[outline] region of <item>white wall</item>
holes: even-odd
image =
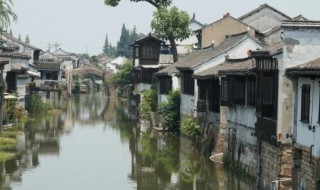
[[[320,126],[318,122],[319,104],[319,100],[320,90],[319,85],[320,79],[318,78],[314,80],[312,80],[309,78],[299,78],[298,81],[298,93],[297,104],[298,102],[297,109],[297,135],[296,142],[302,145],[309,147],[312,145],[314,145],[313,151],[312,152],[313,156],[320,157]],[[309,123],[305,123],[300,121],[301,117],[301,88],[303,84],[308,84],[312,87],[310,92],[311,96],[310,105],[310,116]],[[315,126],[315,132],[312,132],[312,131],[308,129],[308,125],[313,126]]]
[[[285,69],[291,67],[306,63],[316,58],[320,57],[320,29],[314,28],[309,28],[289,27],[291,28],[283,27],[283,37],[284,45],[282,58],[283,59],[279,58],[279,83],[278,106],[278,133],[281,132],[282,136],[293,133],[295,135],[299,135],[296,138],[304,145],[309,146],[312,141],[309,140],[313,138],[311,133],[304,133],[303,128],[299,127],[299,126],[304,124],[299,124],[300,117],[299,102],[295,101],[295,99],[301,101],[301,96],[295,97],[294,90],[299,90],[298,91],[298,96],[301,89],[298,83],[297,89],[292,88],[294,85],[291,80],[284,76],[285,74]],[[282,142],[287,142],[292,141],[289,139],[283,137]],[[306,79],[302,79],[299,83],[303,82],[307,82]],[[295,119],[294,115],[295,110],[298,115]],[[301,140],[307,136],[309,136],[305,141]],[[316,110],[312,110],[312,112],[316,111],[314,114],[318,114]],[[294,105],[298,103],[296,106],[297,110],[296,111]]]
[[[195,105],[194,102],[194,96],[183,94],[181,94],[181,100],[180,111],[181,113],[189,116],[193,116],[195,107],[193,106]]]

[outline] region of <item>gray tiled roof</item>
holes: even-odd
[[[22,53],[16,52],[0,52],[0,57],[7,57],[14,58],[25,59],[29,59],[32,58],[28,55]]]
[[[316,28],[320,27],[320,21],[313,21],[309,20],[305,21],[299,20],[291,20],[287,21],[283,21],[281,26],[284,27],[302,27],[309,28],[318,27]]]
[[[263,4],[261,5],[257,8],[249,12],[238,18],[240,20],[242,20],[256,13],[261,11],[261,10],[265,8],[269,8],[274,11],[289,19],[291,19],[291,17],[290,17],[282,12],[281,12],[278,10],[272,7],[267,4]]]
[[[254,59],[250,58],[247,58],[243,59],[226,59],[226,61],[216,66],[201,72],[194,74],[194,78],[201,79],[211,78],[218,75],[223,74],[229,75],[232,74],[245,74],[255,69],[256,67],[256,63],[255,65]]]
[[[154,74],[154,76],[163,76],[170,75],[179,71],[176,69],[176,64],[171,64],[173,65],[170,65],[162,69]]]
[[[286,75],[296,76],[303,75],[310,75],[315,76],[313,75],[320,76],[320,57],[318,58],[308,62],[294,67],[288,68],[286,70]]]
[[[38,60],[40,61],[35,62],[36,67],[37,65],[38,70],[44,70],[59,71],[60,69],[60,67],[61,63],[59,62],[50,62],[42,60]]]
[[[1,33],[7,38],[14,42],[22,45],[29,48],[36,50],[41,50],[41,49],[34,46],[26,43],[16,38],[10,34],[6,32]]]
[[[266,48],[266,50],[270,52],[270,55],[274,55],[279,53],[283,51],[283,45],[284,45],[282,41],[271,45]]]
[[[240,34],[228,36],[224,41],[214,48],[210,48],[198,50],[193,51],[193,52],[188,55],[187,55],[176,63],[176,66],[178,70],[184,70],[191,69],[215,57],[224,53],[228,50],[236,45],[246,38],[250,36],[246,32]],[[257,41],[259,44],[258,40]]]

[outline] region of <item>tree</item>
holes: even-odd
[[[109,45],[108,36],[106,33],[105,41],[103,49],[103,54],[104,52],[107,56],[109,53]]]
[[[167,40],[169,40],[172,50],[174,62],[178,61],[178,57],[176,44],[175,40],[179,40],[181,41],[188,38],[191,34],[191,30],[189,28],[189,16],[187,12],[183,11],[181,11],[176,7],[175,6],[170,9],[166,7],[163,6],[159,8],[154,13],[154,17],[151,23],[151,26],[154,31],[155,35],[160,38]]]
[[[132,2],[147,2],[154,6],[154,7],[158,8],[162,6],[167,6],[171,5],[172,1],[173,0],[129,0]],[[106,0],[104,1],[106,5],[114,7],[118,5],[121,0]]]
[[[8,26],[9,26],[11,22],[11,18],[13,21],[17,21],[17,15],[12,11],[11,6],[13,4],[12,0],[0,0],[0,29],[1,31],[5,31]]]
[[[163,38],[169,40],[173,53],[173,58],[175,63],[178,59],[177,50],[175,40],[182,40],[187,38],[190,36],[191,32],[188,28],[189,22],[189,17],[187,13],[183,11],[179,11],[177,7],[173,7],[170,11],[166,8],[172,4],[172,0],[129,0],[132,2],[147,2],[157,8],[157,10],[154,14],[154,17],[158,17],[158,19],[161,18],[161,20],[166,20],[162,22],[159,20],[155,20],[157,18],[154,18],[155,22],[151,25],[153,25],[154,29],[158,36]],[[105,4],[109,6],[113,6],[114,7],[118,5],[121,0],[105,0]],[[163,18],[161,11],[165,11],[164,15],[169,16],[171,17],[169,18]],[[168,28],[161,28],[161,25],[165,26],[171,26]],[[166,25],[165,25],[165,21],[171,21]],[[188,23],[187,25],[186,27],[186,23]]]
[[[120,56],[126,56],[126,58],[129,54],[128,53],[128,47],[130,39],[129,32],[126,28],[125,25],[124,23],[122,27],[120,39],[117,44],[117,55]]]
[[[28,34],[25,39],[25,43],[28,44],[30,43],[30,40]]]

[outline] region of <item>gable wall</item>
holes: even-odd
[[[219,44],[224,40],[226,35],[228,35],[240,33],[247,31],[247,25],[244,24],[230,17],[225,17],[225,18],[217,22],[211,24],[205,27],[203,27],[202,32],[202,47],[207,47],[211,45],[213,45],[212,44],[213,39],[216,47]],[[249,33],[254,36],[255,31],[252,28]]]
[[[257,29],[261,32],[263,32],[267,30],[281,25],[281,21],[284,20],[288,20],[288,18],[276,12],[269,8],[265,8],[241,20],[245,23]]]

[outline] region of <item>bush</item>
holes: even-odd
[[[139,105],[139,112],[140,116],[144,119],[150,119],[150,113],[152,112],[156,112],[157,110],[157,93],[156,91],[151,89],[152,90],[146,90],[142,91],[141,96],[141,101]]]
[[[182,122],[182,129],[184,133],[192,137],[193,138],[197,137],[200,134],[201,130],[200,132],[200,127],[194,119],[190,118],[186,119],[185,118]]]
[[[27,111],[31,114],[40,114],[47,113],[47,111],[53,109],[53,106],[47,103],[42,102],[42,99],[40,95],[36,93],[35,93],[28,95],[28,99],[26,107]]]
[[[162,121],[164,126],[170,131],[177,131],[179,130],[180,120],[180,91],[176,90],[172,91],[170,91],[168,95],[168,102],[164,102],[159,105],[158,110],[161,116],[161,121]]]

